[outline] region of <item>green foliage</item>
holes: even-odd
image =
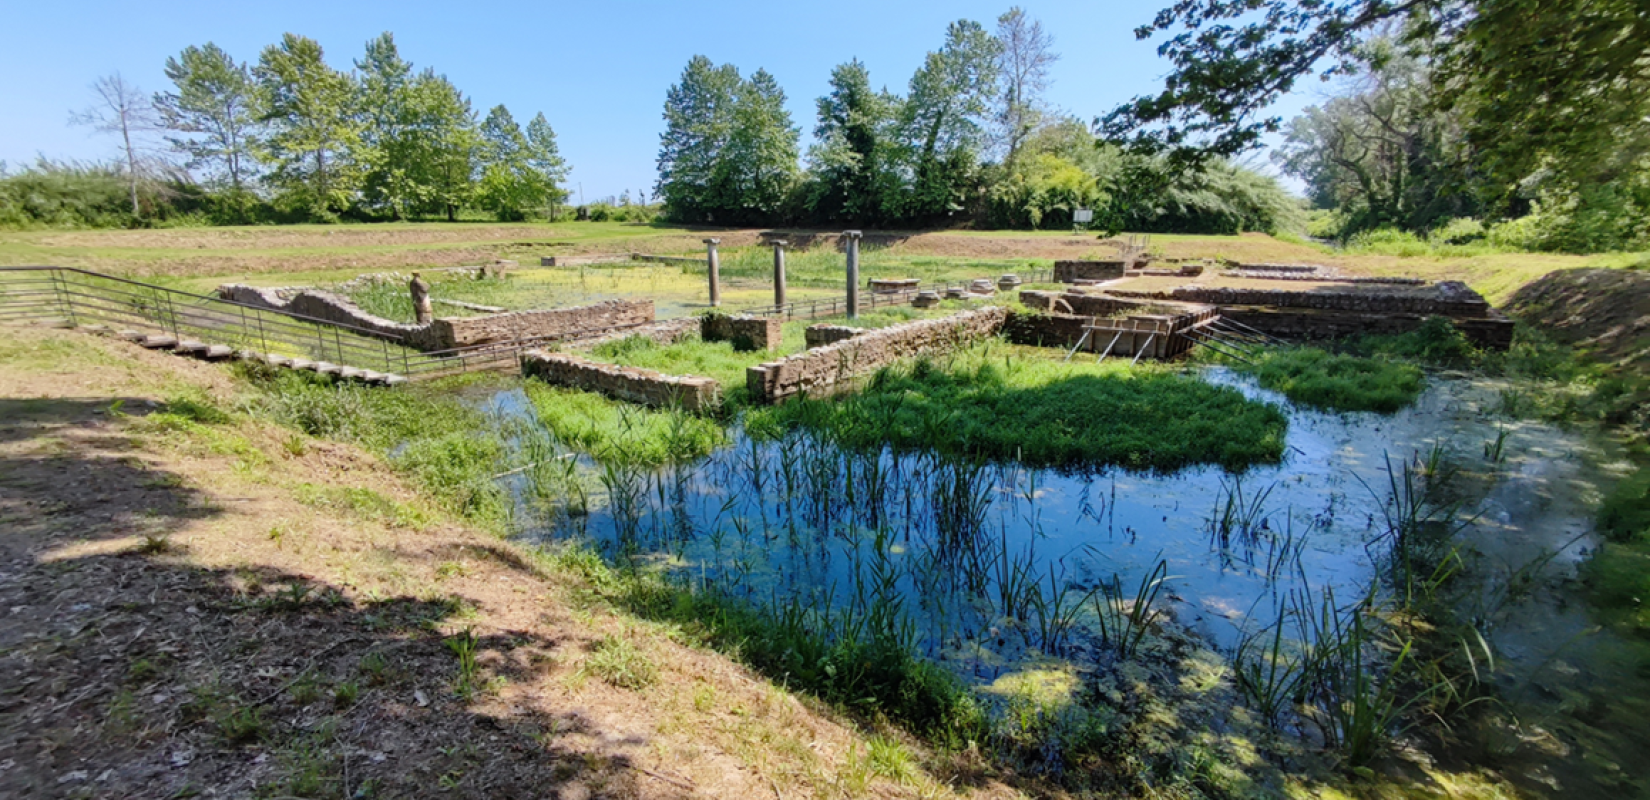
[[[188,156],[187,168],[203,169],[217,182],[227,182],[232,194],[242,192],[255,167],[254,150],[258,146],[257,91],[249,68],[209,41],[205,46],[187,46],[177,58],[167,58],[165,73],[175,86],[177,91],[157,94],[154,104],[165,128],[183,136],[168,137],[172,147]]]
[[[1252,366],[1243,367],[1255,374],[1263,387],[1279,391],[1296,403],[1327,410],[1391,413],[1411,404],[1426,385],[1421,368],[1404,362],[1331,353],[1317,348],[1290,348],[1265,352]]]
[[[1597,519],[1597,529],[1609,539],[1616,542],[1650,541],[1650,469],[1638,469],[1630,476],[1617,483],[1605,497],[1600,506]]]
[[[537,381],[528,381],[524,387],[537,412],[538,420],[564,445],[590,454],[599,460],[625,464],[655,465],[686,462],[703,456],[725,443],[725,433],[716,422],[677,409],[653,410],[609,399],[593,393],[552,387]]]
[[[771,75],[760,69],[745,81],[733,65],[716,66],[705,56],[694,56],[683,71],[680,81],[668,89],[664,115],[666,122],[657,163],[660,178],[656,190],[667,216],[676,221],[736,224],[774,221],[797,173],[798,133],[784,107],[785,95]]]
[[[526,219],[530,212],[549,213],[550,207],[563,201],[568,193],[557,184],[566,174],[565,162],[560,158],[553,131],[541,113],[532,120],[527,133],[523,132],[503,104],[490,111],[481,128],[485,165],[477,190],[477,197],[481,206],[493,212],[502,221],[517,221]]]
[[[879,371],[860,394],[843,399],[801,399],[751,412],[746,421],[753,431],[775,431],[800,424],[852,447],[932,448],[945,453],[1017,460],[1025,464],[1073,467],[1117,465],[1140,469],[1173,469],[1199,463],[1214,463],[1235,469],[1280,458],[1287,418],[1274,406],[1245,399],[1239,391],[1154,367],[1131,368],[1121,362],[1068,364],[988,342],[939,361],[927,359]]]
[[[260,120],[270,127],[262,148],[271,167],[267,179],[281,194],[281,205],[317,219],[331,219],[348,205],[361,177],[352,152],[360,137],[360,125],[355,114],[356,92],[354,77],[327,66],[319,42],[290,33],[284,35],[280,44],[265,47],[254,71],[262,100]]]
[[[441,506],[485,524],[502,524],[507,515],[507,498],[491,478],[507,450],[499,429],[482,413],[445,394],[439,386],[395,390],[369,389],[291,372],[258,381],[259,396],[249,403],[249,410],[312,436],[355,442],[387,457],[391,464],[408,475]],[[417,512],[405,508],[383,507],[363,498],[354,498],[355,504],[398,523],[419,524]],[[353,501],[348,497],[329,500]]]
[[[130,204],[129,187],[122,167],[115,164],[50,161],[43,158],[20,170],[10,170],[0,161],[0,228],[118,228],[188,221],[201,211],[201,193],[197,187],[162,184],[140,184],[140,208],[143,216],[133,216]]]
[[[596,641],[580,672],[591,674],[616,687],[634,690],[645,689],[657,680],[658,672],[657,666],[627,638],[608,635]]]

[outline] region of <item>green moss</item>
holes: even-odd
[[[1112,465],[1143,469],[1170,469],[1210,462],[1234,469],[1281,458],[1287,419],[1277,407],[1247,399],[1236,389],[1216,386],[1161,367],[1132,368],[1120,362],[1071,364],[1059,362],[1048,351],[989,342],[940,360],[924,359],[879,370],[857,396],[823,400],[803,399],[753,411],[746,420],[754,435],[770,435],[795,425],[810,428],[852,447],[932,448],[951,454],[1018,460],[1034,466],[1082,467]]]
[[[1267,352],[1255,363],[1243,368],[1255,374],[1263,387],[1281,392],[1295,403],[1326,410],[1392,413],[1412,403],[1425,386],[1424,372],[1415,365],[1393,360],[1337,354],[1314,348],[1292,348]]]

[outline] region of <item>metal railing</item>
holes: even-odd
[[[514,366],[522,351],[570,340],[616,334],[660,324],[656,321],[422,352],[395,333],[176,289],[71,267],[0,267],[0,324],[60,323],[73,326],[100,325],[115,329],[226,346],[237,352],[300,358],[421,380],[470,371]],[[807,319],[846,313],[846,296],[821,299],[799,300],[782,305],[732,308],[730,312]],[[908,304],[918,291],[945,292],[968,284],[921,285],[896,292],[861,294],[862,309]],[[1035,271],[1022,277],[1029,283],[1053,276]]]
[[[193,339],[238,350],[308,359],[388,373],[403,373],[415,354],[395,335],[285,311],[274,310],[76,268],[56,267],[0,267],[0,322],[17,323],[61,322],[73,326],[99,325],[142,333],[169,335],[180,341]]]

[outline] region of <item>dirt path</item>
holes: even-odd
[[[953,791],[919,769],[895,775],[869,760],[866,739],[833,714],[778,689],[717,654],[684,645],[679,632],[617,613],[568,575],[508,543],[443,519],[374,458],[350,447],[306,438],[238,416],[217,420],[189,408],[233,407],[235,388],[223,369],[75,333],[9,330],[0,350],[0,797],[665,797],[946,796]],[[658,669],[651,682],[610,666],[634,657]],[[971,796],[1009,795],[999,784],[976,783]]]

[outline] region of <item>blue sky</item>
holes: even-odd
[[[900,3],[847,0],[826,4],[731,2],[486,3],[350,2],[211,3],[182,0],[160,4],[67,1],[11,4],[0,27],[0,86],[4,86],[4,115],[0,117],[0,159],[19,165],[41,153],[51,157],[100,158],[113,154],[114,141],[66,124],[70,111],[90,104],[90,82],[116,70],[149,92],[170,88],[162,70],[165,59],[189,45],[214,41],[242,61],[255,61],[260,50],[289,31],[317,39],[335,67],[347,69],[373,35],[392,30],[404,59],[448,75],[481,112],[503,102],[521,122],[542,110],[556,129],[563,154],[574,167],[569,188],[589,200],[652,187],[664,94],[693,54],[736,65],[744,75],[763,67],[778,78],[806,142],[814,122],[814,99],[825,92],[830,68],[855,56],[866,63],[875,82],[901,93],[926,52],[940,46],[947,22],[960,18],[976,19],[991,29],[1009,2]],[[1131,32],[1170,0],[1059,0],[1021,5],[1053,34],[1062,60],[1054,67],[1050,101],[1086,120],[1135,95],[1155,90],[1168,65],[1155,55],[1155,42],[1137,42]],[[1285,118],[1318,99],[1318,83],[1281,103]],[[1266,167],[1264,155],[1248,160]]]

